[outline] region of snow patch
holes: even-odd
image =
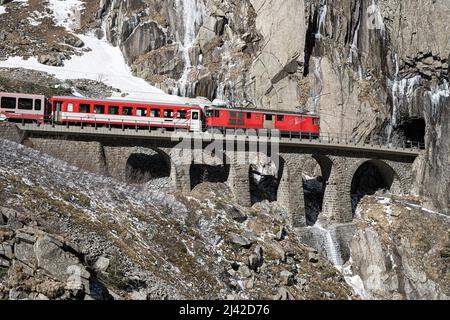
[[[180,97],[168,95],[161,90],[150,85],[143,79],[133,76],[130,68],[126,63],[121,51],[118,47],[114,47],[105,40],[100,40],[92,34],[78,36],[91,51],[79,56],[74,56],[69,60],[65,61],[63,67],[57,67],[49,66],[38,63],[37,59],[33,57],[26,60],[20,57],[11,57],[4,61],[0,61],[0,67],[9,68],[13,68],[20,67],[50,73],[60,80],[75,79],[88,79],[98,81],[118,89],[127,94],[127,99],[149,99],[159,101],[179,103],[185,103],[186,100]],[[115,98],[121,97],[121,93],[113,93]]]
[[[48,4],[49,8],[53,11],[53,14],[55,25],[63,27],[67,30],[71,30],[75,28],[79,27],[81,16],[81,11],[84,7],[84,2],[77,0],[67,0],[63,1],[59,0],[48,0]]]
[[[0,15],[6,13],[6,8],[4,6],[0,6]]]

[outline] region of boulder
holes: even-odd
[[[26,241],[22,240],[16,238],[16,242],[14,246],[14,251],[15,257],[18,261],[32,269],[34,269],[35,268],[37,263],[36,258],[34,251],[33,244]]]
[[[10,267],[10,260],[6,258],[0,256],[0,267]]]
[[[45,234],[38,238],[35,244],[35,251],[38,267],[44,271],[49,276],[61,282],[66,282],[69,280],[83,282],[79,279],[88,279],[90,275],[84,267],[79,262],[78,258],[63,249],[63,244],[49,235]]]
[[[284,226],[283,225],[277,233],[275,237],[275,240],[279,241],[283,241],[285,238],[286,234],[286,230]]]
[[[108,268],[110,264],[110,259],[107,258],[102,256],[98,258],[94,265],[94,270],[100,272],[105,272]]]
[[[254,252],[254,253],[249,256],[247,264],[250,269],[254,271],[257,271],[259,267],[261,267],[263,263],[263,250],[261,246],[257,246],[257,247]]]
[[[284,270],[280,272],[280,277],[282,281],[283,285],[290,286],[292,286],[294,283],[294,274],[291,272],[287,270]]]
[[[9,292],[9,300],[29,300],[29,295],[26,293],[25,292],[13,289],[12,288]]]
[[[139,290],[141,291],[133,291],[130,295],[130,299],[133,300],[147,300],[147,293],[143,290]]]
[[[84,46],[84,42],[80,39],[74,36],[69,36],[64,39],[64,41],[65,43],[71,46],[78,48],[80,48]]]
[[[308,255],[308,261],[312,263],[314,263],[314,264],[319,262],[319,258],[318,254],[311,252],[309,252]]]
[[[244,288],[247,289],[253,289],[254,285],[254,280],[252,279],[247,279],[249,280],[245,280],[243,283]]]
[[[284,287],[280,287],[277,293],[273,298],[273,300],[294,300],[294,298],[292,294]]]
[[[247,215],[235,207],[230,207],[232,208],[226,210],[228,215],[235,221],[241,223],[245,222],[247,219]]]
[[[38,58],[38,62],[45,65],[54,66],[63,66],[63,61],[60,55],[56,54],[50,54],[46,55],[40,55]]]
[[[11,229],[18,229],[22,228],[23,224],[18,220],[19,214],[18,212],[12,209],[3,207],[0,207],[0,215],[4,216],[3,217],[2,219],[6,222]],[[0,225],[2,225],[1,222]]]
[[[230,236],[232,238],[230,239],[231,243],[238,245],[245,248],[250,248],[253,243],[251,240],[243,236],[232,233]]]
[[[239,269],[238,271],[240,276],[243,278],[250,278],[251,276],[251,272],[248,266],[244,265],[242,265]]]
[[[7,258],[7,259],[11,259],[14,257],[13,250],[13,245],[5,242],[6,243],[0,244],[0,256],[3,256]]]

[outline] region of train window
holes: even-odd
[[[88,104],[80,104],[79,107],[79,112],[82,113],[90,113],[90,105]]]
[[[119,107],[117,106],[109,106],[108,109],[108,114],[113,115],[119,115]]]
[[[15,109],[16,107],[16,98],[10,97],[2,97],[1,100],[1,108],[8,109]]]
[[[266,115],[265,116],[265,120],[268,121],[272,121],[273,120],[273,116],[268,114]]]
[[[284,116],[282,115],[277,115],[277,120],[280,121],[284,121]]]
[[[165,109],[164,112],[164,118],[173,118],[174,115],[174,111],[170,109]]]
[[[67,106],[67,111],[69,112],[73,112],[74,110],[74,108],[72,107],[74,107],[73,103],[68,103]]]
[[[215,112],[215,116],[216,118],[220,117],[220,113],[217,109]]]
[[[105,106],[103,105],[94,105],[94,113],[99,114],[104,114],[105,112]]]
[[[133,107],[123,107],[122,110],[122,115],[132,116],[133,114]]]
[[[187,117],[187,111],[185,110],[181,110],[177,111],[177,118],[182,119],[186,119]]]
[[[41,110],[42,101],[39,99],[35,99],[34,102],[34,110],[39,111]]]
[[[312,118],[312,124],[315,125],[315,118]]]
[[[18,103],[18,109],[27,110],[32,110],[33,108],[33,100],[31,99],[19,98]]]
[[[251,112],[247,112],[247,119],[251,119],[252,117],[252,113]]]
[[[160,117],[161,113],[160,109],[151,109],[150,112],[150,116],[153,117]]]
[[[137,108],[136,113],[137,116],[146,117],[147,115],[147,109],[145,108]]]
[[[206,117],[210,118],[214,116],[214,111],[212,110],[207,110],[206,113]]]
[[[196,111],[192,113],[192,119],[194,120],[198,120],[199,118],[199,113],[200,112]]]

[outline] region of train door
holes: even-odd
[[[53,107],[52,120],[57,123],[62,121],[62,109],[63,101],[59,101],[55,100],[53,102]]]
[[[275,129],[275,125],[274,116],[270,114],[264,114],[264,118],[263,125],[264,129]]]
[[[190,126],[190,130],[194,132],[198,132],[201,131],[202,127],[201,119],[199,110],[192,110],[191,113]]]

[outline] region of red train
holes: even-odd
[[[49,99],[42,95],[36,95],[9,93],[0,93],[0,120],[46,122],[52,122],[58,124],[78,124],[82,123],[99,125],[165,128],[172,129],[176,128],[196,132],[213,128],[221,130],[230,129],[269,129],[278,130],[284,133],[318,137],[320,133],[320,119],[316,116],[290,112],[250,109],[232,109],[221,107],[205,107],[205,113],[200,106],[191,104],[182,104],[147,101],[97,99],[73,97],[62,97],[54,96]]]
[[[320,133],[320,122],[319,117],[291,112],[285,111],[277,111],[254,109],[233,109],[217,107],[206,108],[206,126],[209,128],[227,128],[250,129],[273,129],[278,130],[282,133],[294,133],[308,135],[314,137],[318,137]]]

